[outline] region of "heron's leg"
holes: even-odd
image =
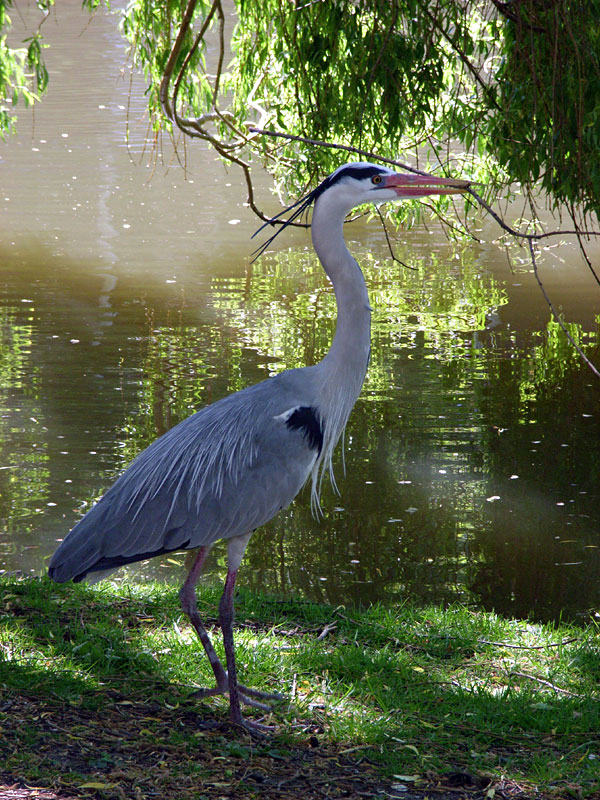
[[[230,716],[233,723],[243,724],[240,706],[240,694],[237,679],[233,634],[234,604],[233,596],[237,571],[229,569],[227,575],[223,592],[219,606],[219,618],[222,631],[227,664],[230,704]]]
[[[251,534],[249,533],[245,535],[231,538],[228,542],[228,569],[223,592],[219,605],[219,619],[222,631],[227,666],[230,702],[230,719],[237,724],[243,724],[240,706],[240,687],[238,686],[233,635],[234,605],[234,593],[236,576]]]
[[[198,611],[195,587],[202,571],[206,558],[210,550],[210,546],[198,548],[188,575],[180,591],[180,601],[184,612],[190,620],[203,646],[214,673],[216,684],[215,688],[207,688],[199,689],[195,694],[202,697],[206,697],[229,692],[230,686],[228,675],[216,653],[208,633],[203,624]],[[265,710],[270,710],[270,706],[251,698],[278,700],[284,699],[279,694],[263,692],[243,686],[238,686],[238,706],[240,700],[246,704]],[[250,534],[230,541],[230,569],[232,564],[239,566]],[[231,627],[233,622],[233,585],[231,591]]]
[[[203,568],[207,556],[210,550],[210,546],[199,547],[189,573],[180,591],[180,600],[183,611],[189,618],[203,646],[214,673],[217,686],[213,689],[200,690],[203,695],[208,695],[228,692],[228,686],[227,675],[215,651],[211,640],[201,620],[197,607],[197,601],[195,587]]]
[[[254,690],[238,684],[237,677],[233,636],[234,604],[234,592],[237,573],[251,533],[242,536],[231,538],[228,543],[228,571],[222,596],[219,605],[219,619],[222,631],[227,667],[230,702],[230,717],[233,722],[257,731],[268,730],[265,726],[261,726],[256,723],[245,722],[242,717],[240,706],[240,701],[263,710],[270,710],[269,706],[251,698],[255,697],[281,699],[279,695],[272,695]]]
[[[230,707],[230,718],[232,722],[244,728],[253,735],[262,735],[272,730],[272,728],[250,720],[244,720],[241,713],[240,700],[253,706],[269,711],[270,707],[249,698],[243,693],[248,691],[245,687],[241,687],[237,681],[233,635],[234,603],[234,592],[237,569],[232,569],[230,564],[228,571],[223,592],[219,606],[219,614],[222,631],[228,671]]]

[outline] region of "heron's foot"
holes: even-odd
[[[281,702],[285,700],[284,695],[276,692],[266,692],[243,686],[244,685],[238,685],[241,692],[250,697],[273,701],[277,702]]]
[[[193,697],[202,699],[221,694],[226,694],[228,691],[228,687],[223,688],[216,686],[212,688],[198,688],[193,691],[190,696]]]
[[[196,724],[198,729],[204,731],[226,731],[233,726],[241,728],[254,738],[263,738],[270,733],[272,733],[276,730],[274,726],[270,726],[254,721],[242,718],[234,722],[231,720],[225,721],[210,719],[199,720]]]
[[[262,700],[270,700],[276,702],[280,702],[285,699],[280,693],[270,693],[246,687],[242,685],[238,685],[239,697],[240,701],[246,705],[265,711],[271,711],[273,706],[267,703],[259,702]],[[193,692],[192,696],[200,698],[205,698],[217,695],[229,693],[229,686],[226,682],[224,685],[217,685],[212,688],[201,688]],[[241,724],[237,719],[236,723]]]
[[[241,727],[254,738],[263,738],[269,734],[274,733],[276,729],[275,726],[271,726],[243,718],[240,722],[232,723]]]

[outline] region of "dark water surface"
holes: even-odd
[[[115,19],[99,12],[92,20],[69,0],[45,24],[50,72],[50,94],[34,112],[21,112],[18,133],[0,148],[0,568],[40,574],[56,543],[144,445],[199,407],[284,368],[313,363],[325,353],[334,329],[334,297],[304,233],[283,234],[276,250],[250,266],[251,234],[258,223],[243,205],[244,191],[238,174],[228,173],[209,151],[188,143],[186,173],[165,146],[165,164],[145,154],[144,85],[121,74],[125,58]],[[368,379],[347,430],[345,477],[339,448],[336,470],[341,495],[324,490],[322,520],[310,516],[309,492],[252,539],[239,581],[257,588],[337,603],[367,603],[413,597],[436,601],[459,600],[516,616],[584,618],[599,607],[600,527],[600,384],[574,354],[550,316],[522,250],[507,256],[493,244],[451,246],[439,230],[421,228],[401,234],[397,255],[418,270],[410,271],[388,261],[383,233],[375,223],[360,222],[349,228],[346,236],[365,272],[374,308],[373,353]],[[540,264],[546,285],[584,349],[598,361],[599,293],[571,243],[545,253]],[[129,568],[128,577],[181,576],[182,555]],[[223,575],[224,547],[218,546],[209,568],[214,579]],[[267,179],[262,180],[263,203],[274,208]],[[498,229],[486,221],[481,238],[491,241]],[[128,115],[131,127],[128,147],[124,142]]]

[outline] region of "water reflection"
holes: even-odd
[[[598,391],[551,322],[543,332],[516,333],[497,323],[507,298],[503,287],[479,265],[474,249],[464,251],[457,262],[441,246],[434,260],[403,253],[418,269],[413,273],[393,268],[356,244],[374,303],[373,356],[365,388],[347,427],[344,476],[339,452],[335,466],[343,492],[339,498],[326,487],[321,521],[311,517],[308,493],[251,540],[244,580],[253,587],[338,603],[368,603],[416,596],[424,600],[474,602],[511,614],[546,618],[582,612],[597,605],[598,535]],[[29,263],[3,254],[2,357],[0,512],[7,522],[1,548],[4,567],[38,570],[55,543],[131,459],[155,437],[205,404],[267,376],[276,369],[310,363],[324,354],[333,332],[334,296],[314,256],[305,250],[269,255],[242,274],[213,276],[191,306],[182,292],[167,298],[152,285],[120,280],[106,306],[106,287],[102,279],[82,282],[83,266],[62,260],[51,270],[41,268],[53,257],[32,250]],[[181,555],[130,569],[132,575],[180,575]],[[224,549],[217,547],[210,569],[216,581],[222,573]],[[578,331],[584,347],[593,348],[596,338]]]
[[[187,179],[180,169],[156,173],[149,184],[147,170],[133,165],[123,145],[128,85],[113,85],[123,59],[115,23],[102,12],[89,33],[112,44],[101,52],[89,46],[77,5],[67,1],[47,25],[53,40],[50,59],[52,93],[35,114],[20,121],[20,136],[3,145],[2,247],[0,258],[0,567],[39,572],[59,539],[132,458],[155,437],[203,405],[283,369],[315,362],[325,353],[334,331],[334,298],[303,233],[289,233],[280,251],[248,265],[254,221],[242,204],[243,188],[205,151],[195,148],[188,156]],[[367,380],[346,434],[346,477],[339,450],[335,465],[342,496],[325,489],[322,520],[311,517],[307,492],[289,509],[252,538],[242,580],[255,588],[305,596],[334,603],[366,603],[414,597],[444,602],[458,599],[513,615],[552,618],[585,614],[599,605],[598,567],[600,541],[598,384],[580,363],[549,314],[525,263],[511,274],[493,246],[450,247],[439,232],[410,231],[397,256],[417,269],[410,271],[389,262],[381,230],[362,222],[346,231],[366,275],[374,311],[372,359]],[[563,300],[573,335],[589,354],[599,347],[596,297],[575,263],[562,267],[546,258],[548,287]],[[148,574],[181,577],[182,555],[130,568],[128,575],[139,579]],[[208,579],[221,579],[225,549],[215,548]],[[132,109],[143,109],[143,86],[133,81]],[[66,52],[80,67],[65,73],[61,58]]]

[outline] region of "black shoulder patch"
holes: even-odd
[[[301,430],[308,442],[309,447],[316,450],[320,454],[323,443],[323,433],[317,411],[313,407],[303,406],[294,410],[285,423],[289,428],[294,429]]]

